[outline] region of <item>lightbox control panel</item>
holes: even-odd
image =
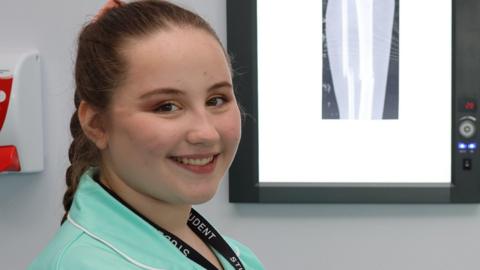
[[[457,105],[458,111],[457,118],[458,116],[457,126],[456,130],[458,131],[456,149],[459,161],[461,161],[459,165],[463,171],[471,171],[474,169],[479,170],[480,168],[475,168],[474,164],[478,158],[476,158],[479,144],[478,127],[478,121],[479,121],[477,113],[478,101],[474,98],[464,98],[459,100]]]
[[[457,148],[457,152],[461,161],[461,169],[465,171],[469,171],[473,169],[473,162],[475,159],[476,154],[478,150],[479,141],[478,138],[478,120],[477,109],[478,103],[475,98],[465,98],[460,100],[457,106],[458,110],[458,118],[457,125],[458,135]]]

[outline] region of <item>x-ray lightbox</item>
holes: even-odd
[[[241,143],[229,175],[231,202],[366,203],[431,203],[480,202],[480,165],[478,128],[480,88],[480,3],[476,0],[320,0],[277,1],[227,0],[228,50],[232,56],[238,100],[246,112]]]

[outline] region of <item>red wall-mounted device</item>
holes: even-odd
[[[43,145],[42,108],[41,80],[40,67],[40,58],[38,52],[34,50],[18,50],[0,49],[0,173],[5,173],[38,172],[44,169]]]

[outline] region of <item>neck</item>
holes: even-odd
[[[187,223],[191,209],[191,205],[177,204],[171,204],[154,198],[145,194],[143,194],[131,188],[123,181],[110,174],[106,178],[104,174],[101,174],[99,179],[101,183],[110,189],[115,193],[123,200],[148,219],[157,225],[175,235],[182,235],[189,231]]]

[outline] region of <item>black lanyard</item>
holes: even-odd
[[[236,270],[245,270],[245,269],[237,255],[211,224],[192,208],[190,214],[187,224],[190,228],[204,243],[218,251]],[[197,263],[206,269],[211,270],[219,270],[215,266],[193,248],[176,236],[165,230],[141,214],[122,199],[115,193],[96,179],[98,184],[111,195],[126,207],[143,219],[148,223],[164,234],[164,236],[188,258]]]
[[[189,218],[187,223],[191,230],[208,245],[212,247],[216,250],[237,270],[243,270],[245,269],[237,255],[211,224],[196,211],[192,207]],[[185,256],[209,270],[218,270],[216,267],[194,249],[177,237],[159,226],[153,225],[164,234],[166,238],[170,240]]]

